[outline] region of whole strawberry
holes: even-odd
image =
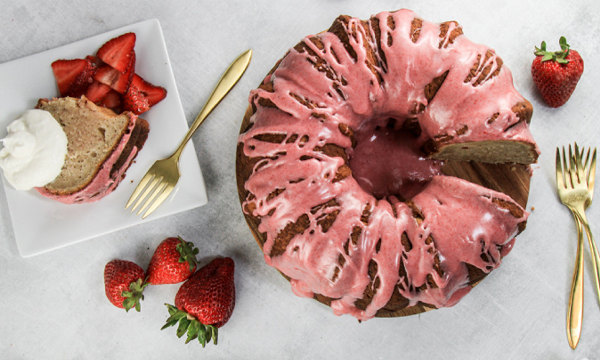
[[[540,49],[536,47],[534,53],[537,57],[533,60],[532,69],[532,75],[534,83],[540,92],[545,102],[551,107],[555,108],[564,105],[571,96],[583,72],[584,68],[583,61],[577,51],[570,49],[565,37],[561,37],[559,41],[561,50],[556,52],[548,52],[546,49],[546,43],[542,41]]]
[[[144,282],[145,274],[142,268],[138,265],[132,262],[123,260],[113,260],[105,265],[104,273],[105,293],[110,302],[117,307],[123,308],[127,311],[134,307],[139,313],[140,309],[140,300],[143,300],[143,290],[148,285]]]
[[[175,297],[175,306],[166,303],[170,316],[162,329],[172,326],[179,323],[176,336],[180,337],[187,332],[187,343],[197,338],[203,347],[212,339],[217,345],[218,333],[218,328],[224,325],[229,319],[235,306],[234,261],[230,258],[217,258],[204,267],[200,269],[181,286]]]
[[[151,259],[147,272],[147,282],[152,285],[169,284],[175,284],[186,280],[194,273],[197,267],[197,261],[196,256],[199,251],[192,242],[187,242],[179,237],[170,237],[161,242],[155,251]]]

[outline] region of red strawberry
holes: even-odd
[[[113,260],[105,265],[104,273],[105,293],[110,302],[117,307],[123,308],[127,311],[134,307],[139,313],[140,309],[140,305],[139,301],[143,299],[143,291],[147,284],[143,283],[145,274],[142,268],[138,265],[132,262],[123,260]]]
[[[197,267],[196,255],[199,251],[192,242],[187,242],[179,237],[171,237],[164,240],[159,244],[152,257],[148,268],[146,281],[151,285],[170,284],[178,283],[186,280],[193,274]]]
[[[536,57],[533,61],[532,68],[532,75],[534,83],[540,92],[545,102],[551,107],[559,107],[565,104],[572,94],[583,72],[584,67],[583,61],[577,51],[571,50],[566,41],[565,37],[561,37],[559,41],[562,51],[550,52],[546,51],[546,43],[542,41],[540,49],[536,47],[535,53]]]
[[[122,94],[124,94],[127,90],[134,74],[135,62],[135,52],[132,52],[132,56],[130,58],[130,63],[125,73],[122,73],[107,64],[102,65],[94,75],[94,80],[109,86],[116,91]]]
[[[86,65],[83,70],[75,79],[71,84],[67,92],[67,96],[75,97],[79,98],[84,94],[89,86],[93,81],[93,76],[97,70],[96,65],[89,60],[85,59]]]
[[[93,102],[97,104],[104,99],[111,89],[110,86],[106,85],[94,80],[88,87],[85,93],[86,98]]]
[[[139,92],[147,99],[150,106],[153,106],[162,100],[166,97],[167,93],[166,89],[162,87],[153,85],[145,80],[137,74],[134,74],[131,83],[133,85],[139,89]]]
[[[136,58],[135,51],[132,50],[130,61],[126,70],[125,73],[121,74],[118,79],[113,86],[113,89],[120,93],[120,94],[124,94],[127,90],[132,80],[135,73],[135,68]]]
[[[89,60],[83,59],[78,59],[66,60],[62,59],[54,61],[51,65],[59,90],[61,96],[67,96],[71,89],[71,86],[77,81],[80,85],[87,80],[87,75],[91,73],[93,76],[93,70],[95,67]]]
[[[186,281],[177,292],[175,299],[175,306],[166,304],[170,315],[162,329],[172,326],[179,323],[176,336],[180,337],[187,332],[187,338],[186,343],[197,338],[203,347],[213,337],[214,344],[217,344],[218,328],[224,325],[229,319],[235,306],[234,261],[230,258],[217,258],[199,270]]]
[[[122,74],[115,69],[110,66],[111,65],[103,64],[94,75],[94,80],[106,85],[110,86],[117,81],[117,77]]]
[[[121,95],[115,91],[111,89],[110,90],[106,95],[99,103],[98,105],[112,109],[115,113],[120,113],[122,104],[121,101]]]
[[[87,55],[85,59],[90,61],[98,67],[98,68],[103,65],[102,61],[96,56],[92,55]]]
[[[97,57],[105,63],[108,64],[122,73],[126,71],[130,62],[130,58],[135,45],[136,37],[135,33],[130,32],[119,36],[110,40],[103,44],[97,52]]]
[[[139,115],[144,112],[150,109],[150,106],[147,98],[143,96],[135,85],[131,84],[128,89],[124,96],[123,100],[124,104],[123,109],[126,111],[130,111],[137,115]]]

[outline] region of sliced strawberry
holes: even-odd
[[[119,74],[120,76],[120,72],[110,66],[111,65],[103,64],[98,70],[93,77],[95,81],[97,81],[108,86],[110,86],[116,82]]]
[[[135,33],[130,32],[119,36],[108,41],[97,51],[97,57],[105,63],[108,64],[120,72],[125,73],[130,62],[130,58],[135,45],[136,37]]]
[[[150,109],[150,106],[147,97],[145,97],[133,83],[132,83],[124,96],[124,100],[123,110],[133,112],[134,114],[139,115],[144,112]]]
[[[132,86],[134,86],[139,90],[140,94],[147,98],[149,106],[153,106],[165,98],[167,94],[167,92],[165,88],[151,84],[138,75],[134,73],[131,83]]]
[[[88,87],[84,95],[91,101],[97,104],[106,97],[106,96],[111,90],[110,86],[104,84],[94,80]]]
[[[89,86],[93,81],[93,76],[97,70],[97,66],[88,59],[84,59],[86,64],[84,68],[70,85],[67,91],[66,95],[73,97],[80,97],[85,93]]]
[[[99,105],[102,106],[106,107],[111,109],[117,113],[121,112],[122,103],[121,99],[121,95],[115,91],[111,89],[110,90],[106,95],[100,102]]]
[[[124,94],[127,90],[134,74],[135,62],[135,52],[132,51],[132,55],[130,58],[130,63],[128,68],[125,73],[122,73],[107,64],[102,65],[98,70],[94,76],[94,80],[109,86],[116,91],[122,94]]]
[[[103,64],[101,60],[96,56],[92,55],[87,55],[85,59],[90,61],[96,65],[98,67],[102,66]]]
[[[130,62],[127,69],[124,73],[119,75],[115,83],[111,86],[113,89],[123,95],[127,90],[133,78],[135,71],[135,66],[136,58],[135,51],[131,51]]]
[[[59,90],[61,96],[66,96],[69,89],[71,85],[86,68],[91,63],[83,59],[78,59],[66,60],[62,59],[55,61],[51,64],[53,71]]]

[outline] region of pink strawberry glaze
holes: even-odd
[[[100,169],[97,174],[89,184],[81,190],[72,194],[66,195],[57,195],[47,191],[43,186],[35,189],[42,195],[65,204],[84,203],[88,203],[98,201],[113,191],[124,177],[125,172],[129,167],[132,161],[136,156],[138,149],[134,146],[126,161],[121,168],[114,172],[112,172],[113,165],[117,162],[129,140],[136,124],[137,116],[129,112],[130,118],[127,130],[123,135],[116,147],[106,161],[102,164]]]
[[[426,159],[416,138],[408,132],[394,130],[394,128],[374,126],[377,122],[372,122],[363,126],[355,135],[357,145],[352,151],[352,157],[349,162],[354,177],[362,188],[368,193],[372,194],[377,198],[386,198],[391,195],[398,194],[407,199],[411,199],[420,192],[433,175],[441,175],[441,162]],[[384,161],[373,161],[373,159],[387,159]]]
[[[424,159],[419,150],[423,143],[437,134],[452,134],[455,142],[491,140],[521,141],[535,144],[525,122],[521,122],[510,107],[525,99],[513,88],[511,72],[504,66],[497,75],[476,86],[464,81],[478,55],[484,56],[489,48],[471,42],[460,35],[449,45],[448,38],[440,39],[440,25],[424,21],[417,43],[411,42],[410,31],[415,14],[408,10],[377,14],[381,31],[381,46],[388,64],[379,61],[375,68],[383,80],[381,84],[366,64],[365,33],[373,30],[352,18],[347,29],[357,60],[351,57],[335,34],[327,32],[318,35],[324,47],[322,51],[307,37],[302,42],[326,61],[320,69],[331,69],[330,77],[314,68],[315,58],[306,51],[291,49],[265,83],[273,82],[274,91],[255,89],[249,97],[257,110],[250,120],[253,126],[239,137],[245,156],[260,159],[244,187],[254,196],[245,202],[256,205],[252,215],[260,217],[259,231],[267,235],[263,249],[266,262],[291,278],[292,291],[299,296],[311,297],[316,293],[336,299],[330,304],[336,315],[348,313],[362,320],[372,318],[389,300],[394,291],[399,291],[413,305],[421,302],[438,307],[453,305],[469,291],[466,262],[488,272],[500,265],[501,256],[510,252],[520,222],[526,221],[527,213],[517,219],[491,202],[492,197],[513,203],[507,196],[455,178],[439,175],[439,163]],[[277,236],[288,225],[295,222],[305,213],[309,218],[310,226],[291,240],[282,255],[270,256]],[[407,134],[383,129],[389,117],[401,121],[416,117],[423,132],[418,139],[408,139]],[[346,159],[327,156],[317,148],[333,143],[345,149],[354,175],[335,182],[335,175]],[[371,282],[367,270],[371,260],[377,263],[379,286],[370,304],[363,311],[354,305]],[[428,103],[423,88],[448,69],[448,75],[432,101]],[[411,199],[425,218],[420,225],[405,202],[399,201],[395,194]],[[260,134],[285,134],[286,140],[277,144],[259,140]],[[340,131],[340,123],[354,129],[358,145],[353,149],[351,139]],[[330,229],[323,229],[317,221],[336,211],[336,219]],[[434,279],[438,288],[417,289],[426,283],[427,275]],[[403,232],[409,237],[412,247],[409,251],[400,243]],[[362,230],[355,245],[350,239],[355,228]],[[425,105],[425,110],[417,114],[411,112],[419,102]],[[436,254],[441,262],[442,276],[434,268]],[[267,99],[278,107],[261,106],[258,99]],[[371,213],[366,224],[360,220],[366,208]],[[469,130],[459,137],[456,132],[466,124]],[[496,57],[494,53],[487,63],[497,68]],[[316,208],[333,199],[337,202],[334,206]],[[277,189],[286,189],[275,197],[268,197]],[[486,121],[494,114],[499,114],[493,123]],[[393,18],[394,28],[388,26],[388,17]],[[433,244],[425,242],[429,234],[434,240]],[[401,277],[401,263],[407,274]],[[377,42],[367,44],[377,50]],[[487,254],[487,261],[482,260],[481,253]]]

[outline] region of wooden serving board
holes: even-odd
[[[446,162],[441,169],[445,175],[455,176],[497,191],[507,194],[524,208],[526,208],[529,192],[531,175],[529,166],[518,164],[491,164],[471,162]],[[435,309],[425,304],[419,304],[396,311],[386,311],[382,309],[377,313],[376,317],[396,317],[412,315]],[[244,179],[239,170],[239,162],[242,155],[242,147],[238,144],[236,159],[236,176],[240,205],[244,202],[247,192],[244,187]],[[257,243],[262,249],[262,245],[265,241],[262,234],[258,230],[259,223],[253,218],[244,213],[245,218],[252,233]],[[240,130],[241,133],[248,127],[250,118],[252,114],[252,108],[249,106],[244,116]],[[316,294],[314,299],[329,306],[332,299]],[[281,274],[285,277],[289,280],[286,274]]]

